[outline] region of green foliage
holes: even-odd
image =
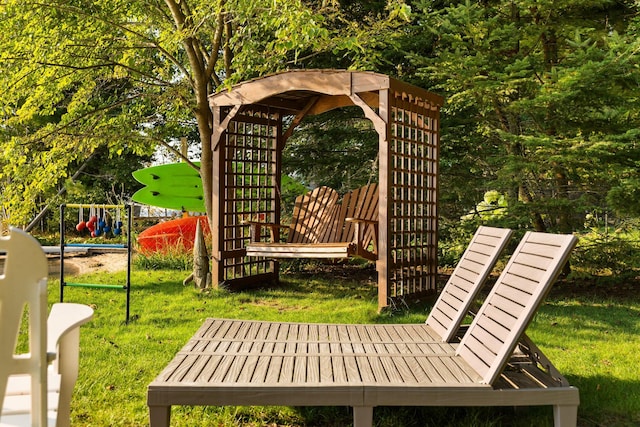
[[[288,141],[283,154],[283,171],[298,178],[307,185],[314,186],[326,185],[343,193],[371,182],[377,182],[378,172],[377,166],[378,136],[370,121],[364,118],[360,108],[347,108],[330,112],[314,117],[310,117],[299,126],[297,131]]]
[[[537,2],[446,2],[441,8],[430,1],[417,2],[418,28],[426,32],[433,41],[429,51],[412,51],[409,56],[424,86],[434,87],[444,93],[447,103],[443,109],[442,174],[443,201],[452,216],[460,216],[461,205],[472,206],[489,187],[507,195],[510,214],[526,218],[534,228],[571,231],[579,228],[584,212],[606,207],[605,195],[611,189],[619,193],[632,194],[628,184],[640,159],[636,138],[640,122],[639,108],[640,72],[637,66],[640,43],[636,36],[637,23],[631,17],[638,13],[638,4],[602,1],[577,3],[567,1],[544,4]]]
[[[317,56],[340,56],[343,67],[372,68],[382,59],[375,50],[393,35],[389,32],[408,19],[410,10],[406,5],[390,1],[389,7],[358,13],[358,18],[345,13],[339,1],[307,2],[296,0],[164,1],[122,0],[37,3],[10,0],[0,3],[0,85],[4,88],[0,95],[0,187],[2,207],[13,223],[23,223],[30,219],[40,197],[48,198],[73,172],[73,168],[100,147],[111,157],[127,155],[150,155],[159,145],[176,154],[179,139],[186,136],[190,144],[200,145],[196,152],[203,164],[203,186],[208,204],[212,178],[210,141],[214,126],[206,96],[234,82],[294,67],[302,67]]]
[[[504,218],[508,213],[508,204],[505,195],[499,193],[498,191],[493,190],[485,193],[483,200],[476,205],[474,211],[462,217],[462,220],[473,220],[476,216],[485,221],[498,220]]]
[[[67,179],[64,183],[67,193],[66,201],[70,203],[99,203],[120,204],[127,200],[137,190],[143,186],[132,177],[132,171],[146,167],[151,160],[151,155],[137,155],[125,146],[120,153],[110,153],[107,147],[98,147],[84,166],[81,173],[73,183]],[[69,166],[71,171],[77,170],[81,165],[74,163]]]
[[[454,267],[460,259],[479,224],[476,217],[476,221],[469,221],[441,222],[439,229],[438,256],[439,265],[443,267]]]
[[[166,250],[145,254],[141,253],[137,253],[133,259],[133,263],[135,268],[143,270],[170,270],[185,271],[193,269],[193,254],[189,251],[180,250],[179,248],[169,248]]]
[[[606,196],[607,203],[614,211],[623,216],[625,215],[637,217],[640,216],[640,180],[636,177],[622,178],[619,183],[610,189]]]
[[[300,195],[304,194],[308,192],[308,188],[301,183],[297,180],[287,175],[283,175],[281,181],[281,198],[282,208],[283,212],[292,212],[295,203],[295,199]]]
[[[574,269],[590,276],[609,277],[612,281],[620,282],[637,277],[640,271],[640,234],[638,230],[639,220],[619,221],[613,225],[606,216],[598,216],[591,214],[586,216],[585,227],[589,232],[581,235],[579,244],[572,257]]]

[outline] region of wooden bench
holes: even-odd
[[[349,192],[340,200],[337,192],[329,187],[319,187],[296,199],[290,226],[283,226],[279,224],[250,221],[251,233],[251,242],[245,247],[247,256],[274,258],[345,258],[356,256],[373,261],[377,259],[378,213],[378,184],[370,184]],[[286,242],[280,242],[280,233],[283,228],[288,230]]]
[[[374,406],[515,406],[552,405],[555,427],[576,427],[579,392],[559,374],[523,334],[566,261],[577,240],[574,236],[528,232],[517,248],[459,344],[434,340],[427,325],[341,325],[217,319],[207,319],[200,329],[148,388],[151,427],[169,425],[171,405],[232,405],[353,406],[355,427],[371,427]],[[514,350],[523,343],[529,344],[529,349]]]

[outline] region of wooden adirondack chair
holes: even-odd
[[[329,187],[319,187],[296,199],[291,223],[288,227],[273,223],[249,222],[251,229],[251,241],[246,247],[246,255],[273,258],[347,258],[353,256],[358,256],[372,261],[377,259],[378,201],[378,184],[370,184],[345,194],[341,202],[337,192]],[[281,228],[288,228],[287,241],[282,244],[279,239]],[[262,234],[265,228],[269,230],[268,235]],[[269,241],[263,241],[263,237],[268,237]]]
[[[0,426],[69,426],[71,396],[78,374],[79,326],[91,319],[93,311],[89,306],[68,303],[54,304],[47,321],[47,280],[48,268],[45,255],[37,241],[21,230],[11,228],[7,235],[0,236],[0,251],[6,254],[3,273],[0,277],[0,401],[2,405]],[[29,335],[28,340],[28,352],[16,354],[16,347],[25,309],[28,308]]]
[[[354,426],[372,426],[373,406],[515,406],[553,405],[555,427],[576,426],[579,394],[555,369],[540,363],[540,357],[513,363],[514,350],[525,337],[524,331],[565,263],[577,240],[574,236],[528,232],[520,243],[459,344],[435,342],[428,332],[429,325],[344,325],[208,319],[185,347],[148,388],[148,400],[152,427],[168,425],[171,404],[206,405],[250,405],[335,406],[348,405],[354,407]],[[539,349],[532,345],[530,350],[538,353]]]

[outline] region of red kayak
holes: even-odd
[[[209,224],[206,216],[194,216],[171,220],[159,223],[141,232],[138,236],[137,241],[139,246],[140,252],[147,254],[156,252],[189,251],[193,249],[195,238],[197,223],[200,222],[205,237],[205,241],[209,239],[211,234]]]

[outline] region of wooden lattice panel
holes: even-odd
[[[222,219],[224,226],[221,246],[224,254],[224,280],[231,280],[273,271],[273,263],[262,259],[244,257],[243,249],[250,240],[249,229],[245,221],[254,220],[277,223],[280,217],[277,173],[278,169],[277,137],[280,127],[279,115],[254,110],[236,116],[226,131],[225,158],[225,178]]]
[[[437,179],[438,167],[437,110],[424,100],[410,97],[402,92],[391,98],[391,133],[389,142],[390,170],[389,242],[390,256],[388,297],[393,298],[435,290],[435,280],[437,272]]]

